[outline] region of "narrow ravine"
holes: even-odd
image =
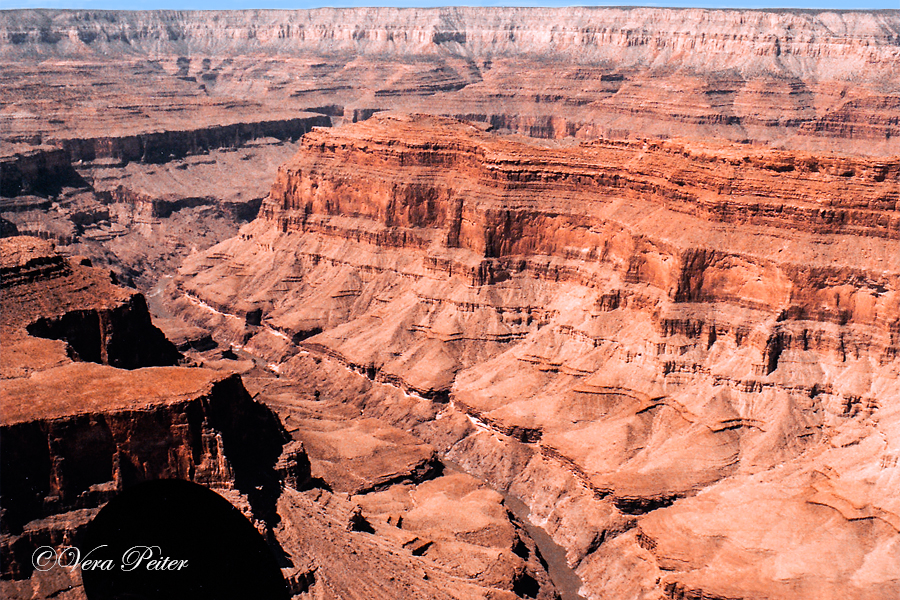
[[[535,544],[546,565],[547,572],[562,600],[586,600],[580,593],[583,583],[578,574],[569,566],[564,548],[555,542],[547,531],[530,520],[530,507],[520,499],[494,487],[476,474],[468,472],[456,463],[444,457],[441,461],[446,471],[463,472],[477,479],[483,484],[500,493],[509,512],[518,519]],[[162,301],[162,292],[173,276],[162,277],[159,283],[148,295],[148,305],[155,316],[172,316]],[[231,350],[242,359],[251,360],[264,370],[271,371],[265,360],[232,343]],[[401,388],[386,382],[380,382],[380,385]]]
[[[496,488],[492,488],[503,496],[505,506],[521,523],[536,545],[541,556],[546,564],[547,572],[560,595],[561,600],[585,600],[579,592],[583,584],[582,580],[574,570],[569,566],[564,548],[556,543],[548,533],[541,527],[531,522],[529,518],[530,508],[520,499]],[[440,460],[447,471],[464,472],[491,488],[489,483],[473,474],[466,471],[459,465],[445,458]]]
[[[568,564],[565,549],[556,543],[548,533],[541,527],[532,523],[529,519],[530,509],[524,502],[497,489],[504,497],[505,504],[509,511],[519,519],[537,546],[546,564],[548,573],[561,597],[561,600],[585,600],[579,593],[583,585],[581,578]]]

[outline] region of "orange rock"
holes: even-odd
[[[283,372],[306,380],[327,375],[337,396],[414,427],[460,463],[499,488],[515,490],[567,548],[591,598],[610,593],[768,597],[788,598],[810,593],[826,564],[808,558],[809,547],[832,549],[824,531],[854,548],[855,558],[826,578],[833,593],[875,597],[897,590],[900,582],[885,571],[894,556],[894,495],[881,483],[895,477],[892,455],[896,427],[900,244],[894,196],[900,171],[898,159],[836,158],[710,143],[659,141],[553,144],[494,134],[447,118],[385,115],[352,126],[309,133],[295,158],[283,168],[257,219],[233,239],[185,262],[174,303],[187,318],[199,318],[198,301],[217,308],[220,323],[253,307],[263,312],[259,327],[222,330],[264,353],[273,331],[294,342],[278,348]],[[796,534],[747,542],[754,531],[781,531],[785,517]],[[342,374],[315,364],[306,353],[358,372]],[[736,518],[728,517],[763,492],[774,495]],[[878,465],[866,484],[852,472],[864,462]],[[447,401],[440,418],[416,406]],[[387,397],[379,390],[387,386],[403,390]],[[814,474],[831,464],[827,481]]]

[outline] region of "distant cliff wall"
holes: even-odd
[[[310,109],[348,120],[391,109],[459,117],[538,137],[717,137],[789,147],[866,154],[900,154],[900,11],[770,11],[637,8],[449,8],[423,9],[375,8],[219,12],[9,11],[0,14],[0,61],[9,67],[0,85],[25,100],[14,114],[0,115],[0,132],[22,141],[40,132],[46,140],[72,136],[71,129],[120,127],[198,113],[201,119],[221,121],[222,116],[203,116],[202,106],[215,105],[217,111],[254,111],[260,114]],[[139,102],[110,93],[121,87],[146,90]],[[56,114],[47,108],[82,86],[83,90]],[[64,91],[41,83],[48,78],[69,82]]]
[[[614,61],[619,67],[640,66],[663,70],[686,68],[702,71],[736,70],[744,75],[767,73],[806,78],[879,80],[896,73],[900,36],[900,17],[896,11],[784,11],[574,7],[558,8],[499,8],[447,7],[443,8],[355,8],[278,11],[269,10],[192,12],[188,11],[119,12],[111,11],[8,11],[0,22],[3,55],[36,52],[51,55],[107,52],[112,49],[127,54],[164,51],[192,54],[214,51],[219,54],[257,49],[273,53],[346,53],[372,55],[449,54],[486,59],[524,55],[553,56],[580,63]]]

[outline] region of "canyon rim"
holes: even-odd
[[[0,10],[0,242],[2,410],[0,414],[0,594],[9,598],[91,598],[78,569],[40,568],[31,559],[41,546],[58,551],[86,543],[105,506],[147,482],[176,478],[211,489],[253,526],[276,561],[288,596],[305,599],[895,599],[900,593],[900,11],[734,10],[570,7],[188,11]]]

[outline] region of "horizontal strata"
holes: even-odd
[[[293,140],[299,138],[313,127],[331,125],[328,117],[321,115],[303,114],[299,117],[276,120],[244,120],[240,122],[188,128],[183,124],[178,128],[168,130],[140,132],[129,135],[110,135],[98,137],[55,140],[74,162],[83,161],[87,162],[107,158],[117,159],[125,162],[134,161],[160,163],[192,154],[197,154],[218,148],[239,146],[247,141],[259,138],[270,137],[282,140]]]
[[[187,304],[199,302],[219,315],[239,315],[228,325],[242,329],[244,317],[261,310],[273,334],[322,352],[364,372],[383,369],[377,376],[429,397],[445,397],[458,370],[478,363],[470,349],[489,346],[488,354],[523,341],[546,325],[589,349],[619,344],[615,330],[574,320],[551,301],[573,285],[591,290],[578,307],[593,319],[615,320],[618,309],[648,316],[661,376],[688,381],[699,370],[741,389],[797,389],[813,394],[832,389],[829,381],[759,382],[793,352],[815,352],[845,360],[865,356],[883,364],[897,357],[900,328],[898,316],[898,161],[824,157],[729,146],[650,141],[553,144],[491,134],[452,119],[387,115],[336,130],[316,130],[303,138],[298,155],[282,168],[257,220],[237,237],[192,260],[178,286]],[[407,343],[470,348],[441,358],[444,368],[425,376],[403,360],[383,357],[387,349],[357,352],[356,343],[370,317],[383,324],[397,355]],[[752,370],[717,376],[695,356],[679,357],[678,348],[710,347],[724,340],[753,351]],[[540,370],[585,375],[591,372],[538,354],[532,361]]]
[[[686,142],[622,141],[600,140],[571,147],[554,147],[483,133],[476,128],[440,119],[385,117],[349,130],[313,132],[302,140],[305,154],[297,166],[284,165],[292,188],[276,187],[273,194],[285,210],[303,209],[305,214],[360,214],[392,227],[442,227],[454,195],[453,178],[465,177],[465,186],[476,186],[485,215],[492,210],[542,211],[576,202],[566,212],[592,216],[592,209],[617,199],[647,200],[670,210],[725,223],[900,239],[900,157],[878,160],[760,151],[730,146],[706,146]],[[322,168],[329,161],[349,164],[366,180],[381,177],[407,184],[397,206],[361,203],[344,182],[340,195],[324,191],[304,194],[304,178],[338,179],[342,173],[337,164],[331,165],[332,177]],[[458,244],[494,256],[548,250],[531,240],[538,232],[526,232],[506,242],[462,238]],[[303,174],[302,165],[312,159],[314,169]],[[319,195],[328,201],[316,203]]]
[[[882,156],[898,153],[900,101],[897,91],[900,27],[898,11],[770,11],[633,8],[446,8],[424,9],[358,8],[299,11],[147,12],[89,11],[4,11],[0,17],[0,90],[16,101],[0,114],[0,136],[10,140],[81,139],[139,124],[176,121],[220,123],[235,112],[273,121],[304,109],[352,122],[386,109],[437,114],[480,121],[536,137],[588,139],[631,136],[721,138],[797,148]]]
[[[188,258],[172,290],[174,311],[271,362],[280,371],[408,427],[411,422],[453,460],[522,498],[568,552],[584,582],[586,597],[653,597],[797,598],[825,589],[834,597],[878,597],[898,590],[897,577],[870,578],[867,564],[889,569],[897,554],[883,545],[895,537],[899,511],[893,490],[900,346],[900,244],[897,229],[898,161],[766,151],[744,145],[657,141],[542,142],[492,133],[448,118],[382,115],[352,125],[309,133],[294,158],[282,167],[258,218],[230,240]],[[809,559],[811,545],[823,553],[854,551],[839,565]],[[378,390],[410,391],[405,410]],[[360,374],[335,375],[338,364]]]
[[[642,8],[495,8],[447,7],[434,9],[362,8],[285,11],[158,11],[136,12],[100,11],[5,11],[0,30],[7,53],[33,45],[48,53],[120,43],[139,48],[145,43],[197,50],[214,45],[224,49],[247,44],[261,49],[353,51],[369,54],[435,52],[439,49],[456,54],[472,52],[486,57],[547,52],[593,60],[609,58],[611,53],[627,51],[628,62],[636,63],[660,56],[704,67],[721,58],[753,68],[772,56],[793,56],[821,64],[830,59],[844,60],[849,53],[861,60],[896,57],[897,11],[775,11]],[[830,75],[850,75],[850,70]]]
[[[29,149],[25,146],[13,145],[14,150],[0,159],[0,196],[11,197],[33,193],[48,195],[58,194],[63,187],[82,187],[86,183],[73,168],[73,163],[90,163],[94,161],[106,161],[121,164],[136,161],[147,163],[163,163],[191,155],[206,153],[217,148],[238,147],[254,139],[269,137],[281,140],[296,140],[313,127],[330,125],[329,117],[321,115],[304,114],[298,117],[271,121],[251,121],[186,128],[186,123],[164,131],[140,131],[133,133],[108,132],[102,136],[52,140],[49,145]]]
[[[738,146],[701,146],[677,142],[626,142],[598,141],[572,146],[543,144],[491,134],[447,118],[385,116],[339,130],[316,130],[304,138],[298,156],[282,168],[259,217],[279,231],[318,232],[330,238],[352,239],[386,247],[424,249],[431,269],[473,274],[473,283],[500,282],[518,273],[587,282],[610,267],[631,283],[649,283],[677,302],[734,301],[758,308],[784,311],[784,317],[888,324],[900,262],[899,161],[825,157],[779,152],[762,152]],[[853,302],[825,301],[816,290],[854,283],[848,294],[871,293],[881,315],[865,314]],[[779,284],[753,293],[744,285],[724,285],[730,268],[745,265]]]

